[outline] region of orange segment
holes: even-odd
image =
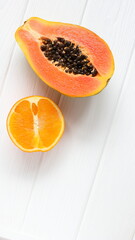
[[[15,104],[10,111],[7,120],[7,129],[10,137],[13,142],[22,150],[27,152],[42,151],[47,151],[51,149],[59,140],[63,133],[64,129],[64,120],[61,112],[57,105],[53,102],[50,99],[38,96],[33,96],[22,99]]]
[[[38,101],[38,106],[39,112],[38,110],[39,128],[39,134],[41,141],[44,145],[46,147],[48,147],[53,144],[53,143],[58,137],[61,130],[61,122],[60,117],[58,113],[56,107],[55,109],[51,102],[48,102],[47,99],[42,99]],[[43,110],[46,109],[46,111]],[[49,119],[48,117],[49,115]]]

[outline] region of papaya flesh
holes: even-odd
[[[97,35],[91,31],[83,27],[77,25],[55,22],[50,22],[36,17],[32,17],[25,22],[22,26],[18,28],[15,34],[15,38],[23,52],[30,65],[37,75],[47,84],[51,87],[64,94],[69,96],[76,97],[82,97],[94,95],[100,92],[107,84],[109,80],[112,76],[114,71],[114,61],[112,53],[108,46],[106,42]]]

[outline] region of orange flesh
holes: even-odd
[[[50,22],[37,18],[30,18],[24,25],[17,30],[16,35],[16,39],[23,51],[28,61],[33,69],[43,81],[44,81],[50,86],[63,93],[67,95],[74,96],[86,96],[95,94],[102,90],[106,85],[108,79],[112,76],[114,69],[114,62],[112,54],[109,48],[105,42],[94,33],[86,29],[79,26],[69,24],[57,23]],[[40,49],[42,36],[43,37],[54,39],[57,37],[62,37],[73,42],[81,47],[83,53],[89,56],[91,62],[98,71],[98,76],[94,77],[83,75],[66,74],[66,73],[46,59],[44,55]]]
[[[30,100],[29,102],[29,98],[19,101],[19,103],[15,104],[8,117],[8,131],[11,138],[15,144],[23,150],[26,151],[33,151],[34,149],[38,151],[46,150],[45,151],[49,150],[54,145],[55,145],[58,140],[62,134],[64,125],[63,124],[63,119],[62,115],[54,103],[52,105],[52,101],[47,99],[48,98],[43,98],[39,97],[38,101],[34,102],[34,97],[31,102]]]
[[[40,100],[38,104],[38,109],[39,109],[38,113],[39,125],[39,135],[41,140],[40,143],[40,147],[43,145],[41,144],[42,142],[45,147],[49,147],[55,140],[59,134],[61,129],[61,119],[60,119],[57,111],[52,104],[48,104],[48,102],[44,100]],[[43,110],[46,109],[46,111]]]
[[[10,118],[10,131],[11,133],[14,137],[16,141],[20,145],[24,148],[29,149],[33,148],[34,129],[34,125],[33,116],[32,112],[30,108],[30,103],[27,101],[23,101],[16,107]]]

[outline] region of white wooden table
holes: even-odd
[[[132,240],[135,230],[135,105],[135,0],[34,0],[0,0],[0,101],[0,236],[15,240],[88,240]],[[32,16],[37,16],[49,20],[79,24],[94,31],[107,41],[113,52],[115,58],[116,68],[115,73],[107,88],[97,96],[80,99],[66,97],[51,89],[39,79],[31,69],[14,39],[14,33],[17,27],[25,20]],[[18,99],[30,95],[39,95],[51,97],[62,109],[66,122],[65,134],[57,146],[48,153],[23,153],[13,145],[6,132],[5,121],[10,108]]]

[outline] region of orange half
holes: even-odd
[[[15,145],[23,151],[28,152],[43,151],[47,151],[54,147],[62,136],[64,129],[64,119],[62,114],[60,110],[56,104],[51,100],[47,98],[39,96],[33,96],[27,97],[22,99],[15,103],[11,109],[7,118],[7,127],[8,133],[11,139]]]

